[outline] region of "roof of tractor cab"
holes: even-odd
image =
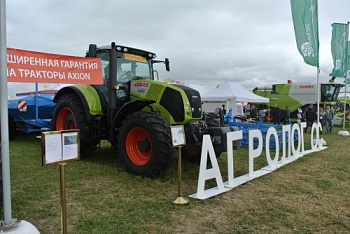
[[[120,45],[116,45],[116,47],[117,51],[124,52],[124,53],[127,52],[138,55],[148,58],[156,58],[156,54],[151,52],[135,48]],[[97,50],[109,50],[111,49],[111,45],[103,45],[105,46],[101,46],[97,47]]]

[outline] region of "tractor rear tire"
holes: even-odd
[[[59,98],[59,99],[53,113],[52,124],[52,130],[65,130],[80,129],[80,158],[85,158],[91,155],[97,148],[97,142],[92,141],[91,132],[91,128],[89,123],[87,122],[84,108],[82,103],[78,96],[74,94],[66,94]]]
[[[170,127],[163,117],[151,112],[139,111],[131,114],[124,120],[119,131],[118,142],[119,153],[121,160],[125,167],[126,171],[138,175],[155,178],[164,175],[173,164],[174,164],[177,153],[176,149],[172,146],[171,142]]]

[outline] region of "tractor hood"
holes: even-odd
[[[170,121],[169,122],[173,124],[185,124],[195,119],[200,120],[202,117],[202,112],[201,99],[200,95],[198,91],[187,86],[171,84],[163,82],[148,80],[136,80],[130,82],[130,91],[131,99],[146,100],[151,100],[156,102],[152,106],[156,108],[161,112],[162,112],[162,116],[168,117]]]

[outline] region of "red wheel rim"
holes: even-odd
[[[147,164],[151,158],[152,152],[151,138],[146,130],[140,127],[136,127],[132,129],[131,129],[128,134],[126,138],[126,151],[129,158],[135,165],[140,166]],[[149,149],[146,151],[141,151],[139,144],[140,141],[147,141],[150,145]]]
[[[266,118],[269,122],[273,120],[273,118],[271,114],[269,112],[266,116]]]
[[[59,113],[57,117],[56,124],[56,130],[74,129],[77,127],[75,117],[71,109],[67,107],[64,107]]]
[[[350,121],[350,110],[346,112],[345,119],[348,121]]]

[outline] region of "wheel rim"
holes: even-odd
[[[273,120],[273,118],[270,112],[269,111],[266,115],[267,122],[268,120],[269,122]]]
[[[126,140],[126,151],[129,158],[135,165],[140,166],[144,165],[150,161],[152,153],[152,146],[151,139],[147,131],[144,129],[140,127],[136,127],[132,129],[131,129],[127,135]],[[140,146],[142,145],[143,147]]]
[[[75,129],[77,125],[76,122],[75,117],[71,109],[67,107],[64,107],[59,113],[57,117],[56,124],[56,130],[73,129]]]
[[[350,110],[346,112],[345,119],[348,121],[350,121]]]

